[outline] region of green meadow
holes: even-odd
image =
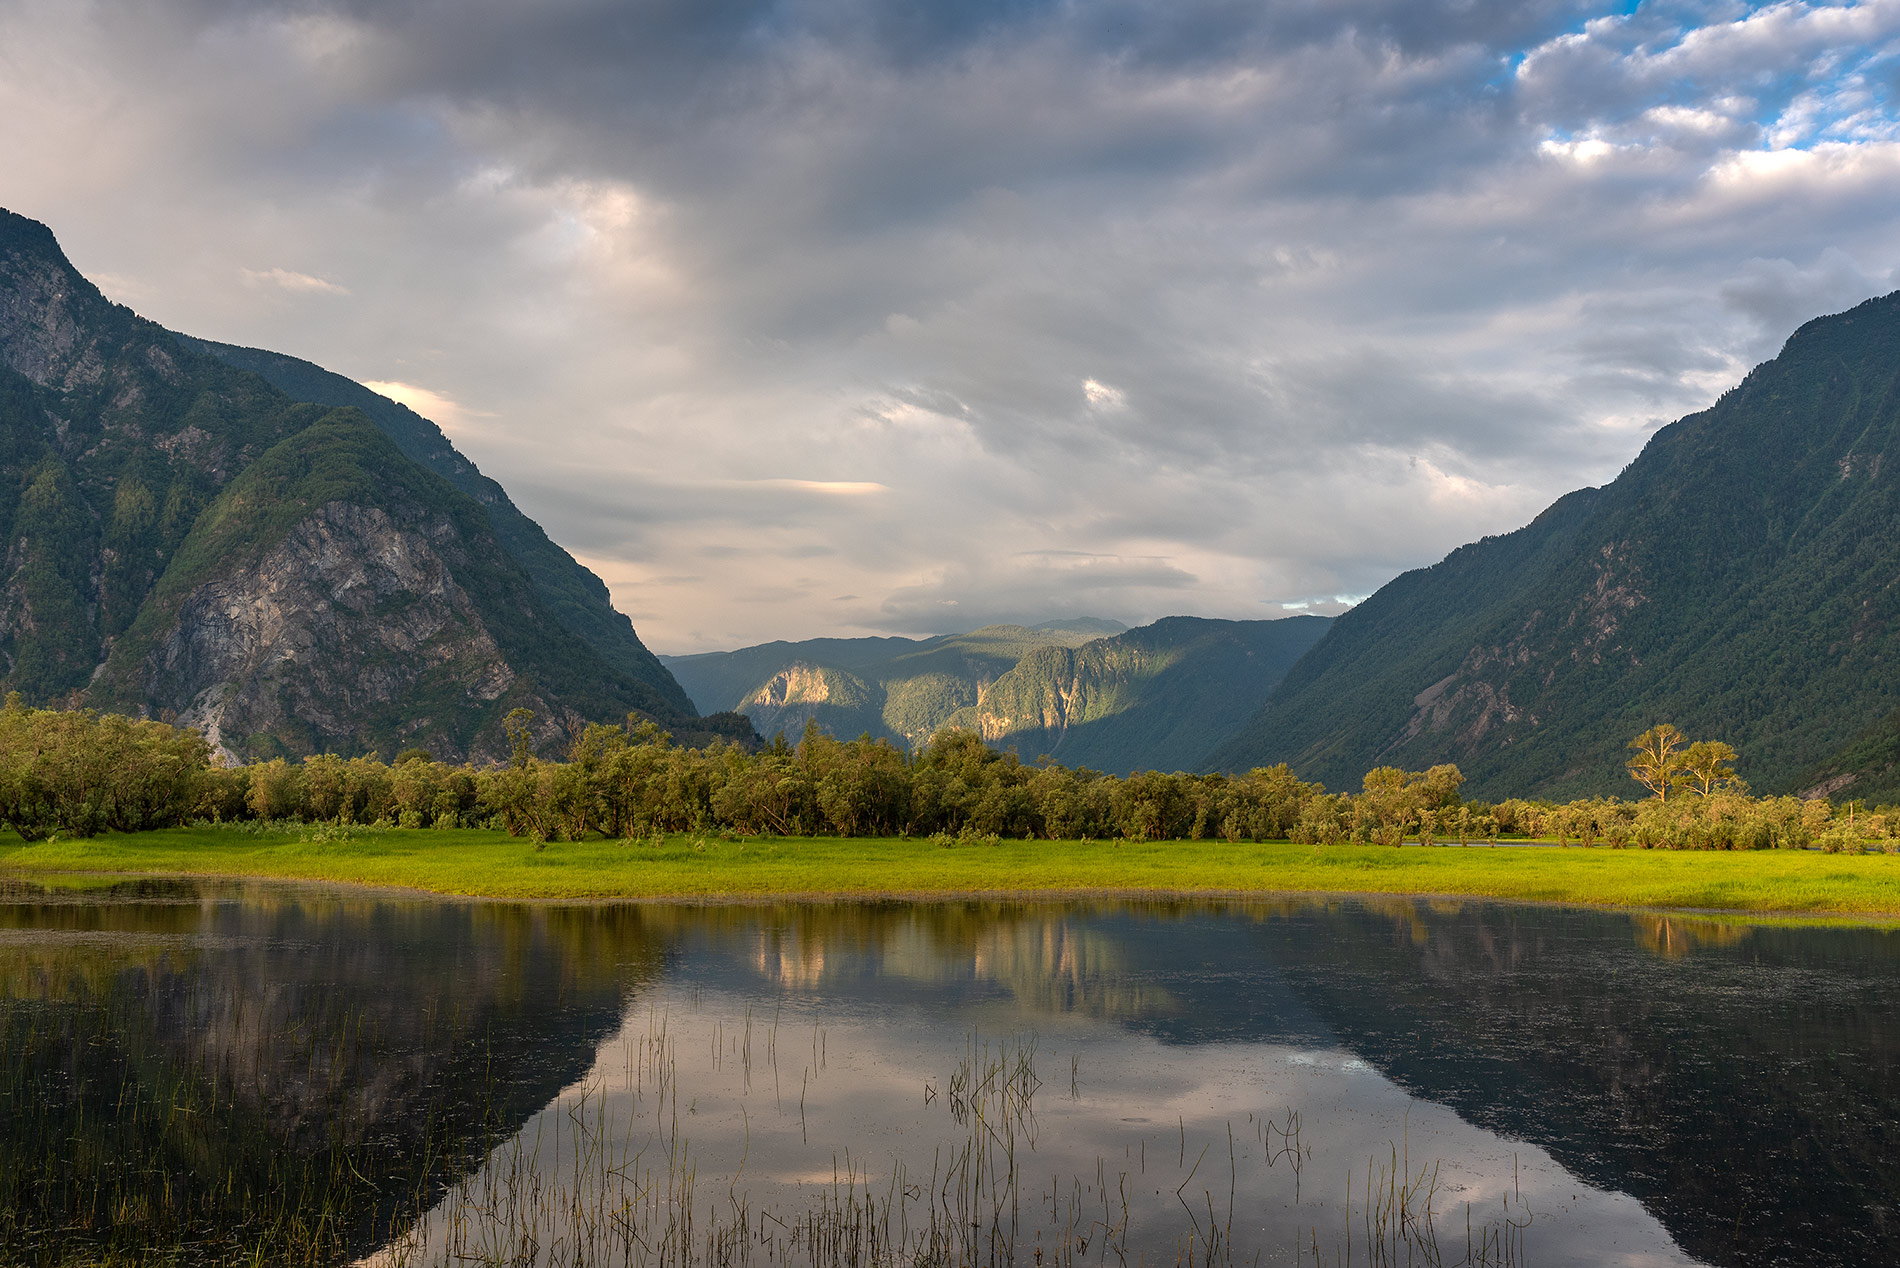
[[[1739,852],[1472,846],[1403,847],[1202,841],[1078,841],[897,838],[658,836],[630,841],[601,838],[536,846],[502,832],[249,825],[194,827],[30,843],[0,836],[0,874],[51,873],[235,876],[397,887],[446,895],[525,900],[745,900],[792,896],[953,898],[976,895],[1271,893],[1435,895],[1624,907],[1718,910],[1777,916],[1900,918],[1900,856],[1785,850]]]

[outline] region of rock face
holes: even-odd
[[[225,574],[196,587],[181,606],[177,621],[148,661],[147,689],[155,699],[186,702],[179,720],[202,729],[215,746],[226,736],[288,735],[303,727],[322,735],[350,735],[356,718],[400,707],[435,683],[457,689],[477,708],[501,699],[516,677],[442,555],[465,556],[453,525],[444,519],[403,528],[384,510],[334,501],[300,522],[256,566]],[[411,735],[439,732],[438,720],[419,714],[405,720]],[[324,674],[324,666],[360,665],[354,674]]]
[[[872,723],[882,705],[883,690],[848,671],[800,661],[779,670],[737,704],[737,711],[750,718],[762,735],[783,734],[795,741],[813,721],[828,731],[853,739],[867,730],[882,734],[883,726]]]
[[[1900,795],[1891,715],[1900,705],[1900,464],[1885,460],[1900,448],[1900,293],[1809,323],[1711,408],[1662,428],[1616,482],[1566,496],[1522,530],[1461,548],[1434,566],[1402,575],[1352,611],[1286,677],[1267,707],[1209,763],[1229,770],[1284,759],[1305,777],[1352,789],[1373,766],[1458,763],[1478,796],[1633,793],[1623,765],[1625,742],[1659,720],[1739,749],[1741,772],[1759,792],[1795,792],[1826,786],[1859,797]]]
[[[33,702],[63,701],[178,718],[202,726],[227,753],[248,758],[425,747],[440,758],[491,757],[505,752],[500,719],[516,706],[534,710],[543,746],[557,748],[586,721],[621,722],[634,712],[694,740],[722,729],[750,738],[749,726],[699,720],[685,694],[605,602],[605,588],[532,525],[425,420],[402,421],[411,438],[432,432],[440,465],[489,494],[487,506],[409,456],[361,410],[294,401],[260,377],[105,300],[65,259],[43,225],[0,211],[0,690],[17,690]],[[514,549],[500,541],[490,510],[507,523]]]

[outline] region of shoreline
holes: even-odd
[[[262,832],[202,828],[40,843],[0,842],[0,879],[68,878],[93,882],[181,879],[327,886],[363,893],[457,901],[590,906],[622,905],[747,906],[876,903],[1353,900],[1478,901],[1610,910],[1746,922],[1900,927],[1900,857],[1787,851],[1707,852],[1469,846],[1302,846],[1289,843],[1008,841],[943,847],[909,838],[669,838],[660,846],[605,840],[550,844],[544,851],[502,833],[364,830],[308,841],[309,829]]]
[[[1184,902],[1243,903],[1276,900],[1347,901],[1390,899],[1423,902],[1475,902],[1514,906],[1634,913],[1758,925],[1835,926],[1900,930],[1900,911],[1847,913],[1818,909],[1805,911],[1706,907],[1630,905],[1574,899],[1525,898],[1457,891],[1246,889],[1148,889],[1121,887],[956,890],[762,891],[570,897],[459,893],[392,884],[270,874],[157,871],[40,870],[0,864],[0,881],[41,877],[75,877],[137,881],[210,881],[345,891],[355,895],[474,904],[552,907],[648,907],[751,908],[781,905],[808,907],[885,903],[922,904],[980,903]]]

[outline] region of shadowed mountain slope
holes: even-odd
[[[1242,732],[1210,754],[1209,765],[1229,770],[1286,760],[1303,776],[1350,788],[1373,766],[1459,763],[1479,796],[1631,792],[1623,767],[1626,740],[1657,721],[1672,721],[1693,736],[1728,740],[1742,752],[1741,772],[1759,791],[1795,791],[1900,704],[1900,293],[1803,325],[1781,351],[1708,409],[1662,428],[1613,484],[1567,495],[1521,531],[1462,547],[1434,566],[1402,575],[1338,621]],[[1854,796],[1876,784],[1867,772],[1837,770]]]

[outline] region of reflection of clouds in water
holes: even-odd
[[[1236,1253],[1274,1255],[1316,1234],[1327,1253],[1355,1216],[1345,1205],[1349,1174],[1359,1212],[1367,1186],[1394,1168],[1435,1172],[1441,1239],[1462,1238],[1466,1202],[1477,1226],[1521,1202],[1535,1213],[1530,1242],[1538,1265],[1688,1264],[1660,1226],[1632,1198],[1583,1185],[1534,1146],[1507,1140],[1464,1122],[1445,1107],[1416,1100],[1348,1052],[1257,1043],[1169,1045],[1110,1026],[1067,1026],[1058,1036],[1006,1029],[1025,1018],[993,1008],[906,1012],[901,1018],[841,1017],[824,1006],[704,990],[638,1006],[599,1051],[592,1071],[526,1124],[517,1139],[535,1142],[532,1165],[540,1184],[559,1186],[591,1143],[575,1129],[592,1113],[615,1128],[622,1158],[683,1159],[695,1176],[703,1226],[739,1208],[792,1222],[846,1185],[880,1198],[914,1192],[913,1222],[928,1215],[929,1193],[942,1193],[955,1157],[984,1134],[971,1117],[981,1106],[992,1126],[1001,1121],[1003,1101],[982,1091],[997,1088],[1032,1050],[1037,1083],[1010,1135],[1020,1173],[1015,1202],[1017,1246],[1052,1245],[1077,1214],[1112,1225],[1127,1202],[1130,1253],[1172,1254],[1195,1219],[1231,1220]],[[430,1263],[440,1251],[453,1197],[418,1230]],[[1298,1178],[1283,1147],[1289,1113],[1298,1116],[1301,1157]],[[504,1145],[489,1159],[489,1175],[520,1157]]]

